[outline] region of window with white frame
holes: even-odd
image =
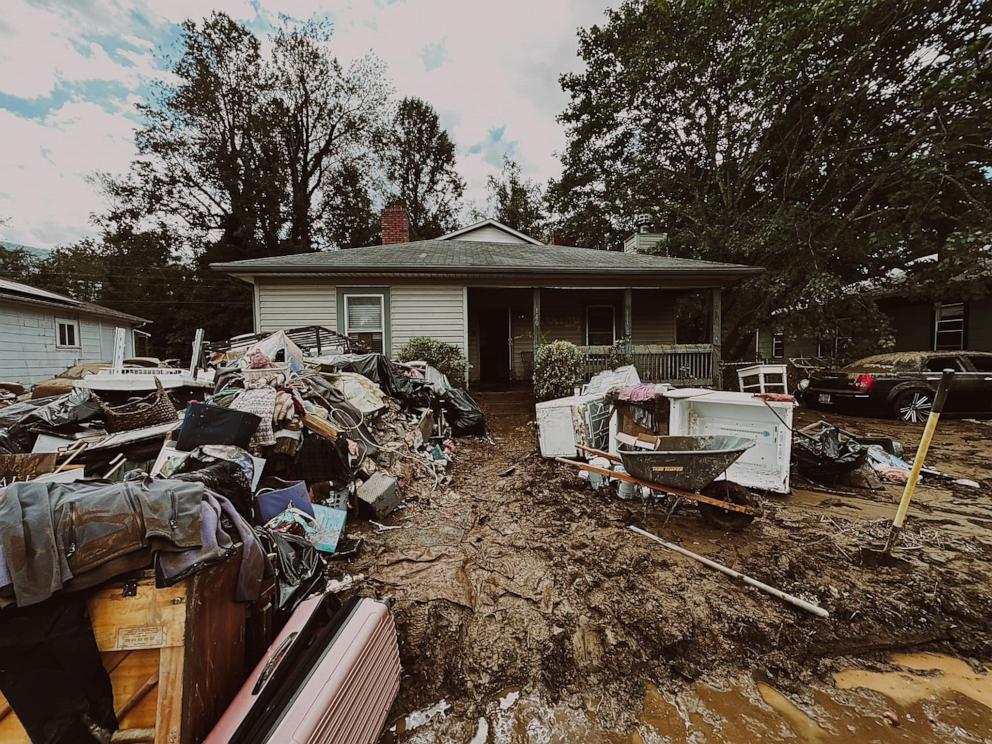
[[[384,354],[385,314],[384,296],[380,294],[345,294],[344,299],[345,323],[345,334],[363,343],[373,351]]]
[[[780,359],[784,357],[785,353],[784,348],[784,333],[773,333],[772,340],[772,357],[776,359]]]
[[[79,348],[79,333],[78,322],[74,320],[56,318],[56,336],[58,348]]]
[[[935,309],[935,319],[934,350],[960,350],[964,349],[965,313],[964,303],[951,303],[949,304],[936,304]]]
[[[589,305],[586,310],[586,346],[611,346],[615,340],[615,310],[613,305]]]

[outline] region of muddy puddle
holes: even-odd
[[[605,731],[597,724],[597,701],[589,700],[582,706],[546,706],[535,696],[510,687],[486,706],[486,714],[473,721],[434,718],[429,724],[398,738],[406,743],[465,742],[472,744],[679,744],[775,742],[845,742],[992,742],[992,674],[975,672],[966,662],[947,656],[925,653],[893,655],[885,672],[853,667],[834,674],[835,686],[819,685],[797,693],[782,691],[767,682],[744,676],[728,686],[695,685],[673,694],[648,685],[637,726],[625,733]]]

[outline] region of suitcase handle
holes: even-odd
[[[274,671],[276,667],[288,650],[290,646],[298,634],[295,630],[287,636],[275,651],[266,664],[252,690],[251,694],[256,695],[260,692],[264,684]]]

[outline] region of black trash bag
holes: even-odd
[[[850,438],[840,442],[840,431],[835,427],[827,427],[813,436],[795,436],[793,450],[799,471],[803,476],[820,483],[829,483],[862,466],[867,458],[868,449]]]
[[[350,464],[347,437],[338,437],[335,442],[330,442],[315,434],[304,433],[301,444],[293,461],[290,465],[284,477],[290,480],[303,480],[309,486],[315,483],[330,481],[345,483],[354,480],[357,462],[354,467]]]
[[[110,734],[118,728],[111,679],[102,664],[87,611],[85,595],[63,594],[41,603],[22,608],[9,608],[0,614],[0,689],[33,742],[40,744],[66,744],[98,741],[94,729],[109,740]]]
[[[320,358],[322,363],[333,367],[341,371],[358,373],[366,377],[380,386],[385,393],[399,401],[405,409],[430,407],[431,401],[436,395],[428,380],[414,378],[404,373],[403,367],[393,362],[382,354],[371,353],[369,354],[343,354]]]
[[[251,484],[241,466],[236,462],[221,460],[207,463],[189,456],[184,462],[182,472],[171,475],[170,479],[202,483],[209,489],[227,498],[239,513],[249,524],[253,524],[253,513]]]
[[[263,527],[257,527],[255,532],[265,552],[275,559],[271,562],[275,570],[276,588],[276,626],[281,627],[296,608],[302,601],[313,594],[323,592],[326,587],[326,561],[323,556],[309,541],[295,535],[275,532]]]
[[[459,436],[475,434],[485,434],[485,419],[481,409],[466,391],[459,389],[453,389],[448,391],[443,401],[445,415],[454,435]]]
[[[29,452],[38,433],[62,435],[75,433],[83,428],[80,424],[98,418],[100,413],[99,399],[91,390],[78,389],[64,395],[25,401],[0,409],[0,455]]]

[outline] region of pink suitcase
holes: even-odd
[[[264,742],[283,744],[371,744],[378,739],[393,701],[399,689],[400,665],[395,628],[387,606],[370,599],[355,599],[341,607],[333,595],[323,595],[301,603],[205,741],[209,744],[260,744]]]

